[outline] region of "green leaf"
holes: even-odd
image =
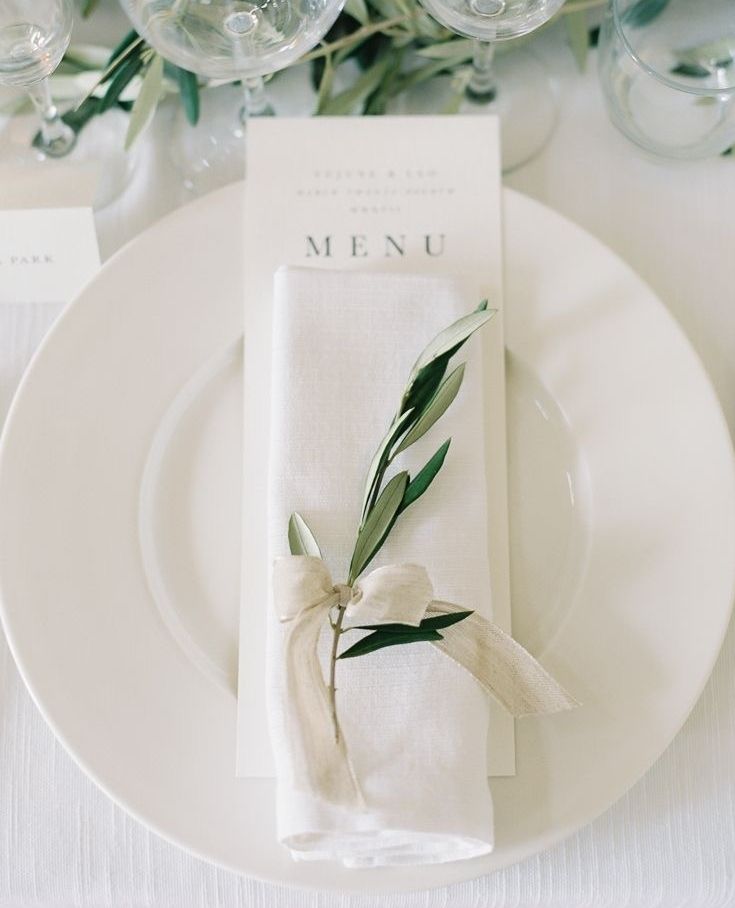
[[[419,417],[404,437],[397,449],[396,453],[403,451],[420,439],[442,416],[457,396],[463,380],[466,365],[462,363],[444,380]]]
[[[385,55],[355,81],[351,87],[333,97],[324,106],[320,114],[333,116],[349,114],[353,112],[358,103],[371,94],[380,83],[392,63],[391,55]]]
[[[110,75],[109,69],[119,63],[131,53],[142,50],[143,40],[134,29],[127,33],[119,43],[110,53],[107,63],[108,70],[107,77]]]
[[[143,62],[137,54],[126,59],[116,71],[110,82],[101,104],[99,112],[103,113],[112,108],[117,102],[127,86],[143,67]]]
[[[399,512],[410,477],[406,471],[401,471],[388,482],[372,508],[359,532],[351,562],[348,583],[352,584],[370,562],[381,546],[391,529]]]
[[[472,58],[474,43],[472,39],[464,38],[457,38],[448,41],[432,44],[421,48],[416,51],[417,56],[433,59],[457,62]]]
[[[445,354],[422,368],[410,382],[406,389],[401,404],[401,413],[413,408],[415,415],[420,415],[427,404],[434,395],[443,380],[451,354]]]
[[[679,64],[672,69],[671,73],[697,78],[701,78],[715,74],[717,70],[730,68],[735,60],[735,48],[733,38],[726,38],[679,50],[675,53]]]
[[[370,19],[365,0],[346,0],[344,7],[344,12],[351,16],[362,25],[367,25]]]
[[[669,71],[673,74],[693,78],[706,78],[711,74],[710,70],[699,64],[682,62],[675,66]]]
[[[364,115],[385,115],[390,99],[395,95],[397,82],[401,71],[404,52],[404,48],[397,47],[391,51],[392,63],[387,69],[381,81],[376,88],[366,100],[363,111]]]
[[[582,9],[563,16],[568,40],[580,72],[585,72],[589,46],[589,34],[586,10]]]
[[[421,353],[412,370],[412,378],[424,367],[445,354],[451,351],[452,355],[481,327],[496,314],[496,310],[482,309],[478,309],[462,317],[438,334],[426,347]]]
[[[381,442],[374,455],[368,470],[362,508],[363,520],[373,499],[377,479],[379,474],[386,466],[392,446],[400,436],[401,432],[405,430],[409,421],[412,417],[412,411],[406,411],[394,422],[386,435]]]
[[[311,530],[306,522],[299,513],[294,512],[289,519],[288,530],[288,539],[290,551],[292,555],[299,555],[312,556],[321,558],[322,556],[319,546]]]
[[[173,74],[178,86],[181,101],[187,120],[193,127],[198,123],[200,111],[200,100],[198,80],[195,74],[178,66],[172,65]]]
[[[442,466],[452,439],[447,439],[432,457],[407,486],[400,509],[401,513],[417,500],[429,487]]]
[[[87,44],[74,44],[69,47],[66,52],[63,59],[62,64],[77,71],[94,71],[98,72],[105,68],[109,57],[109,53],[108,49],[97,45]]]
[[[415,633],[418,629],[429,630],[436,630],[445,628],[458,623],[473,614],[472,610],[438,614],[422,620],[418,626],[395,623],[379,625],[357,626],[353,629],[368,630],[378,630],[398,634]]]
[[[464,610],[449,613],[445,613],[434,615],[428,618],[423,619],[420,626],[423,628],[434,629],[443,629],[451,626],[467,618],[473,614],[473,610]]]
[[[157,104],[161,95],[163,84],[163,58],[157,54],[152,59],[147,70],[138,96],[132,108],[125,143],[125,151],[129,150],[151,120],[155,112]]]
[[[94,10],[97,5],[98,0],[83,0],[81,7],[81,14],[83,18],[88,17]]]
[[[442,635],[436,630],[424,630],[417,628],[412,628],[412,633],[386,633],[382,631],[377,631],[365,637],[339,655],[338,659],[352,658],[370,653],[386,647],[417,642],[429,642],[443,639]]]
[[[623,14],[623,20],[625,24],[635,27],[641,27],[648,24],[660,15],[664,11],[670,0],[640,0],[630,6]]]
[[[330,102],[335,73],[335,68],[332,61],[332,55],[330,54],[324,58],[324,65],[318,88],[316,110],[318,116]]]

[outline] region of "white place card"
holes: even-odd
[[[63,209],[29,209],[0,211],[0,304],[15,303],[65,303],[74,297],[99,267],[99,254],[91,208],[67,208]]]
[[[499,312],[483,332],[488,466],[488,527],[493,619],[510,632],[510,614],[502,283],[502,221],[498,125],[491,117],[384,117],[380,118],[255,119],[248,124],[248,173],[244,204],[245,280],[244,413],[243,568],[239,670],[237,775],[267,777],[274,775],[264,690],[266,614],[268,600],[267,484],[270,396],[271,307],[274,272],[282,265],[446,273],[467,276]],[[492,703],[488,773],[511,776],[515,771],[514,720]]]

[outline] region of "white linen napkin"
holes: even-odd
[[[269,538],[271,558],[288,553],[287,525],[290,514],[299,510],[313,530],[336,583],[346,580],[369,462],[396,409],[414,361],[431,337],[476,306],[480,299],[456,278],[300,269],[281,269],[275,276],[269,495]],[[296,859],[336,859],[348,866],[436,863],[488,854],[493,848],[493,816],[486,769],[488,702],[478,683],[463,669],[425,642],[402,645],[338,663],[337,696],[341,727],[367,805],[364,810],[347,810],[319,800],[293,787],[289,746],[284,727],[281,646],[283,632],[270,608],[269,623],[268,682],[270,726],[278,779],[278,836]],[[427,493],[402,516],[370,569],[389,563],[412,562],[427,567],[436,596],[491,616],[487,528],[480,345],[472,341],[461,351],[468,364],[462,389],[449,411],[429,433],[405,453],[401,465],[414,474],[449,435],[453,439],[445,464]],[[343,637],[343,647],[358,640],[357,632]]]

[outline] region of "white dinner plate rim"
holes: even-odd
[[[239,875],[245,874],[261,881],[296,889],[326,889],[330,884],[310,884],[271,877],[213,857],[169,829],[164,828],[118,797],[113,789],[106,784],[86,758],[73,746],[52,714],[45,708],[42,695],[28,672],[13,631],[12,612],[3,594],[3,584],[0,576],[0,618],[12,654],[19,672],[37,708],[69,755],[107,796],[124,811],[168,841],[206,862],[213,862]],[[57,336],[65,331],[66,322],[73,317],[77,300],[86,293],[86,286],[74,301],[70,303],[52,326],[36,351],[19,385],[9,411],[0,441],[0,474],[3,469],[16,412],[23,406],[24,389],[30,378],[37,360],[42,358],[47,347],[55,343]],[[722,491],[735,509],[735,463],[730,433],[718,398],[696,349],[657,295],[651,292],[650,301],[685,343],[687,350],[706,378],[707,392],[718,416],[723,443],[727,448],[734,466],[729,478],[729,487]],[[659,757],[678,733],[699,699],[719,655],[720,648],[729,624],[735,592],[735,562],[730,576],[729,593],[730,608],[723,611],[718,635],[720,644],[712,653],[698,685],[684,708],[680,725],[660,748]],[[189,209],[214,203],[216,198],[233,190],[228,186],[172,212],[130,240],[107,260],[105,267],[115,263],[148,234],[181,217],[186,217]],[[531,853],[537,853],[558,843],[580,827],[573,825],[569,828],[556,829],[541,837]],[[520,196],[532,206],[545,207],[535,200],[506,187],[505,194]],[[618,797],[631,788],[649,769],[644,769],[636,778],[632,778]],[[403,891],[424,891],[403,887],[391,890],[378,886],[374,892]],[[554,210],[554,215],[578,230],[582,228]],[[337,888],[344,892],[365,892],[363,887],[352,890],[340,884]],[[731,521],[731,542],[735,547],[735,523]],[[524,858],[511,857],[503,866],[508,866]],[[456,881],[472,878],[455,875],[451,878]],[[448,884],[437,882],[428,888],[437,888]],[[601,241],[587,234],[598,245],[605,248]],[[95,283],[96,278],[92,278],[87,287]],[[610,808],[610,804],[595,816]]]

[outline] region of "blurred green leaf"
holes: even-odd
[[[568,40],[578,67],[581,72],[585,71],[589,47],[589,35],[586,10],[582,9],[563,16]]]
[[[152,58],[144,77],[140,92],[132,108],[124,148],[128,151],[147,126],[153,117],[163,88],[163,58],[157,54]]]
[[[320,113],[324,115],[344,115],[352,113],[360,102],[366,98],[379,84],[385,75],[392,62],[391,58],[386,55],[359,76],[352,86],[332,97],[324,106]]]
[[[637,2],[631,5],[624,13],[622,18],[625,24],[634,27],[641,27],[647,25],[660,15],[668,5],[669,0],[637,0]]]
[[[122,65],[118,68],[110,82],[101,103],[99,112],[103,113],[112,108],[117,102],[125,89],[135,76],[139,73],[143,66],[143,62],[140,56],[134,55],[125,60]]]
[[[172,66],[174,77],[178,87],[182,105],[184,109],[187,120],[193,126],[197,124],[199,120],[200,110],[200,97],[198,79],[195,74],[176,65]]]
[[[368,11],[365,0],[346,0],[344,7],[344,12],[351,16],[362,25],[366,24],[370,21],[370,17]]]

